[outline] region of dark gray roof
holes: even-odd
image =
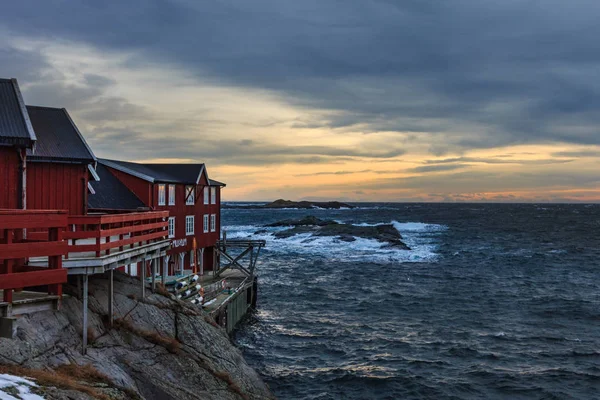
[[[86,163],[94,162],[96,158],[67,112],[65,108],[57,108],[33,106],[27,106],[27,110],[37,137],[36,147],[34,152],[28,151],[28,157],[30,160],[79,162]]]
[[[18,84],[16,79],[0,79],[0,144],[4,144],[31,148],[36,140],[36,136],[29,120],[29,117],[22,98]]]
[[[137,163],[121,161],[117,160],[99,159],[99,162],[105,165],[130,174],[151,182],[179,183],[196,184],[204,168],[204,164],[165,164],[143,163]]]
[[[226,185],[227,184],[211,179],[209,179],[209,185],[212,186],[221,186],[225,187]]]
[[[90,184],[96,193],[88,195],[88,208],[92,209],[129,210],[134,210],[147,207],[146,205],[104,166],[99,163],[95,169],[101,181],[90,181]]]

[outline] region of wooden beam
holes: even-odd
[[[88,276],[86,273],[83,277],[83,305],[82,336],[82,354],[85,355],[87,351],[87,339],[88,317]]]

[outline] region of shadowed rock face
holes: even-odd
[[[226,204],[222,204],[222,208],[249,209],[277,209],[290,208],[305,209],[322,208],[326,209],[355,208],[354,206],[344,203],[335,201],[327,202],[292,201],[290,200],[278,199],[271,203],[262,205],[230,206]]]
[[[17,339],[12,340],[0,338],[0,364],[9,364],[36,369],[53,369],[66,364],[90,364],[101,373],[109,377],[114,384],[98,390],[113,399],[133,399],[132,393],[137,393],[138,398],[151,400],[208,399],[270,399],[274,397],[255,371],[247,365],[241,353],[231,342],[223,329],[211,325],[199,308],[189,304],[172,300],[157,294],[149,294],[143,302],[136,300],[142,290],[139,280],[115,272],[114,300],[116,317],[126,322],[109,329],[106,325],[108,280],[102,275],[91,277],[89,291],[89,337],[91,342],[86,356],[81,355],[82,303],[77,297],[65,297],[61,311],[30,314],[18,318]],[[56,388],[43,388],[45,399],[91,399],[87,394]]]
[[[339,223],[331,220],[322,220],[313,216],[308,216],[297,220],[289,219],[266,225],[268,227],[291,227],[289,229],[272,234],[278,238],[287,238],[299,234],[311,233],[314,236],[334,236],[343,241],[351,242],[356,240],[356,237],[379,240],[379,242],[386,243],[386,247],[391,247],[406,250],[411,250],[402,240],[402,236],[393,225],[387,224],[372,226],[357,226],[350,224]]]

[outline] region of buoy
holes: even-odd
[[[193,275],[195,276],[191,277],[190,281],[192,282],[196,282],[199,278],[199,276],[197,275]]]
[[[222,282],[221,280],[221,284],[223,291],[226,287],[226,284],[224,279]]]
[[[203,297],[205,292],[204,288],[201,287],[200,289],[200,293],[201,297]]]

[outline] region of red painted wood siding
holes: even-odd
[[[14,209],[18,208],[20,194],[19,191],[19,168],[20,160],[19,155],[16,149],[12,147],[8,147],[0,146],[0,208],[10,208]]]
[[[134,193],[146,206],[151,207],[153,206],[152,189],[153,184],[149,182],[121,171],[111,168],[107,167],[110,172],[116,177]]]
[[[154,183],[154,188],[155,210],[168,210],[170,213],[170,217],[175,217],[175,238],[171,239],[173,242],[180,243],[184,239],[188,242],[182,246],[172,247],[169,253],[172,257],[179,257],[178,254],[182,252],[186,253],[184,264],[186,269],[190,269],[190,252],[193,248],[193,239],[196,237],[197,249],[206,248],[205,255],[205,269],[212,269],[212,249],[209,249],[217,244],[220,234],[220,188],[217,187],[217,193],[216,204],[211,204],[205,205],[203,197],[204,193],[202,184],[196,186],[195,201],[194,205],[185,205],[185,187],[188,185],[180,184],[175,184],[175,205],[168,206],[169,194],[169,184],[166,184],[166,194],[165,199],[166,205],[162,206],[158,206],[158,187],[159,183]],[[216,232],[203,233],[203,217],[205,214],[209,215],[209,223],[211,214],[216,214]],[[194,235],[186,235],[185,226],[185,221],[187,215],[194,215]],[[206,254],[209,250],[211,253],[210,257]]]
[[[41,209],[68,210],[70,215],[85,215],[87,210],[88,176],[87,165],[77,164],[37,162],[27,162],[27,209]]]
[[[220,202],[221,198],[220,187],[217,187],[216,204],[205,205],[203,188],[208,182],[203,174],[200,181],[195,187],[195,200],[194,205],[185,205],[185,184],[175,184],[175,205],[169,205],[169,184],[165,182],[165,205],[158,205],[158,187],[163,183],[151,183],[131,175],[111,168],[107,168],[114,175],[143,201],[150,208],[157,211],[169,211],[171,217],[175,217],[175,238],[170,238],[174,247],[174,242],[181,243],[185,240],[185,244],[170,249],[167,253],[171,256],[170,263],[170,273],[172,273],[171,267],[175,262],[179,262],[179,253],[185,252],[184,264],[186,269],[190,269],[190,253],[193,248],[193,239],[196,237],[197,249],[205,248],[205,270],[211,270],[213,259],[213,247],[219,239],[220,233]],[[203,214],[216,214],[216,232],[203,233]],[[186,235],[185,226],[185,220],[187,215],[194,215],[194,235]]]

